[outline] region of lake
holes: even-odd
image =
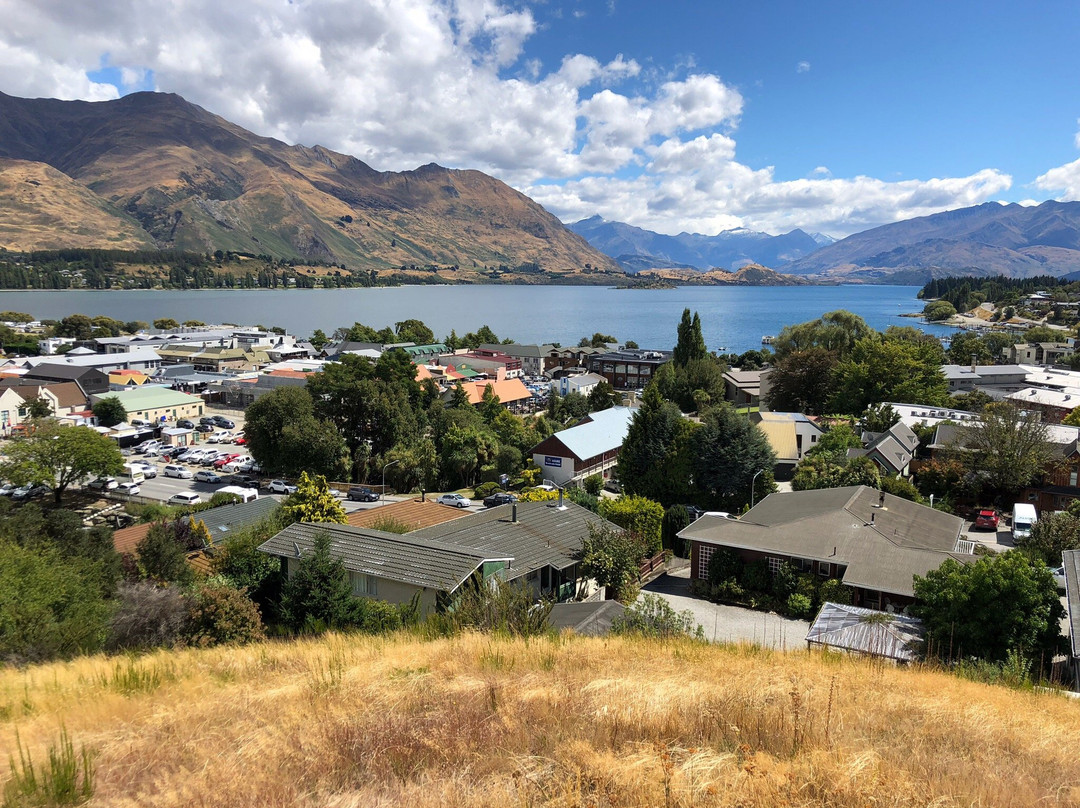
[[[558,342],[567,345],[598,332],[637,342],[643,348],[669,349],[676,343],[676,328],[684,307],[699,312],[708,349],[736,352],[759,348],[764,335],[777,335],[783,326],[811,320],[831,310],[844,309],[857,313],[879,331],[891,325],[914,325],[941,337],[955,332],[948,327],[926,325],[900,315],[922,309],[915,286],[682,287],[669,290],[624,290],[602,287],[492,285],[488,286],[413,286],[323,290],[63,291],[0,291],[0,310],[25,311],[40,319],[58,319],[70,314],[103,315],[124,321],[166,318],[285,327],[290,333],[308,337],[317,327],[330,334],[339,326],[360,322],[379,328],[409,318],[422,319],[440,339],[455,329],[459,336],[486,324],[501,337],[524,343]]]

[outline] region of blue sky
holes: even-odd
[[[796,227],[840,236],[882,223],[988,201],[1030,202],[1080,198],[1080,47],[1079,10],[1070,3],[632,2],[628,0],[551,0],[527,3],[492,0],[178,0],[166,5],[109,0],[0,0],[0,90],[13,94],[103,100],[145,88],[172,91],[256,132],[307,145],[320,144],[354,155],[380,169],[402,170],[428,162],[492,172],[568,221],[595,214],[665,232],[711,232],[742,226],[777,233]]]

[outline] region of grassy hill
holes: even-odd
[[[333,805],[530,806],[848,806],[1075,805],[1080,803],[1080,704],[1059,696],[980,685],[941,673],[897,669],[831,654],[618,639],[506,640],[476,635],[427,642],[411,637],[330,636],[313,640],[218,649],[155,653],[139,658],[89,658],[20,670],[0,669],[0,749],[16,750],[16,732],[35,762],[42,760],[65,726],[75,745],[93,753],[95,793],[90,805],[143,806]]]

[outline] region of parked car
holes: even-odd
[[[155,464],[141,463],[136,465],[140,468],[145,478],[148,479],[156,478],[158,475],[158,469]]]
[[[272,493],[287,494],[291,494],[297,492],[297,486],[290,484],[285,481],[279,479],[275,479],[270,482],[267,489]]]
[[[157,447],[160,446],[160,441],[156,440],[149,440],[139,444],[133,448],[136,454],[144,454],[148,451]]]
[[[238,453],[229,453],[218,457],[213,461],[212,466],[216,469],[220,469],[227,465],[239,457]]]
[[[221,415],[215,415],[213,418],[213,423],[217,426],[227,430],[235,429],[235,422]]]
[[[214,432],[214,428],[213,424],[207,424],[201,423],[194,427],[196,432],[203,433],[210,433]]]
[[[1066,589],[1066,585],[1064,569],[1064,565],[1063,565],[1050,569],[1054,580],[1056,587],[1060,593],[1065,593]]]
[[[118,481],[112,477],[100,477],[88,482],[88,488],[96,490],[112,490],[118,488]]]
[[[215,418],[212,416],[204,416],[199,419],[199,425],[213,425],[215,422]]]
[[[246,437],[240,436],[235,438],[234,443],[237,445],[246,445]]]
[[[129,419],[128,423],[132,426],[141,427],[147,426],[151,426],[151,422],[143,419]]]
[[[230,483],[235,485],[244,487],[257,486],[259,481],[257,477],[249,474],[235,474],[230,479]]]
[[[189,419],[181,419],[176,422],[177,428],[188,429],[194,429],[196,425],[194,422]]]
[[[11,496],[14,491],[16,490],[16,486],[11,483],[3,483],[0,487],[0,496]]]
[[[517,497],[513,494],[505,492],[496,492],[484,498],[483,502],[485,507],[490,508],[513,503],[517,501]]]
[[[140,485],[137,483],[128,481],[120,483],[117,487],[117,493],[123,494],[129,496],[133,496],[139,494],[141,490]]]
[[[163,470],[163,473],[166,478],[171,477],[181,479],[192,479],[192,472],[183,466],[170,464],[165,466]]]
[[[996,530],[1000,520],[1000,515],[996,509],[980,509],[978,512],[974,521],[973,527],[977,529]]]
[[[40,497],[48,494],[51,490],[48,486],[40,485],[27,485],[16,488],[11,495],[13,500],[22,500]]]
[[[175,460],[186,463],[197,463],[205,456],[206,450],[192,448],[182,453],[175,458]]]
[[[351,486],[348,491],[346,496],[348,500],[363,502],[374,502],[379,500],[379,495],[366,486]]]
[[[172,505],[193,505],[202,501],[198,494],[187,492],[181,492],[173,495],[167,500],[167,504]]]
[[[222,478],[215,472],[207,470],[200,470],[194,474],[194,481],[213,484],[218,484],[223,482]]]
[[[686,510],[691,522],[695,521],[707,512],[705,510],[694,505],[684,504],[683,506]]]
[[[440,496],[436,501],[437,503],[454,507],[463,508],[469,507],[472,503],[469,499],[460,494],[454,493],[448,493]]]
[[[202,458],[199,462],[201,465],[208,466],[212,465],[219,457],[225,456],[225,453],[213,450],[209,450]]]

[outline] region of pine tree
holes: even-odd
[[[705,358],[707,351],[705,342],[702,333],[700,316],[695,312],[692,317],[688,307],[683,313],[677,332],[678,338],[673,354],[673,362],[676,366],[685,367],[690,361]]]
[[[331,553],[331,537],[324,532],[315,537],[312,552],[301,557],[296,571],[283,587],[281,604],[282,616],[285,622],[296,630],[317,628],[320,624],[328,628],[349,625],[353,598],[349,574],[341,560],[333,557]]]

